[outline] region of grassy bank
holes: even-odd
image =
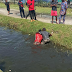
[[[51,14],[51,9],[53,8],[47,7],[40,7],[36,6],[36,12],[38,13]],[[13,9],[17,9],[18,11],[19,7],[17,4],[10,4],[10,8]],[[68,8],[67,13],[68,16],[72,16],[72,9]],[[6,8],[5,4],[4,3],[0,3],[0,8]],[[26,5],[24,5],[25,9],[25,11],[28,11],[28,9]],[[57,12],[59,16],[59,14],[60,8],[57,8]]]
[[[56,24],[44,23],[43,23],[39,21],[31,22],[29,21],[31,20],[22,19],[14,18],[1,15],[0,16],[0,24],[1,26],[5,26],[10,28],[15,29],[22,32],[27,33],[34,34],[40,29],[44,28],[45,27],[49,33],[53,32],[53,36],[50,38],[55,44],[59,44],[60,45],[65,46],[70,49],[72,48],[72,25]]]

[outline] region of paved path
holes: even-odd
[[[1,14],[12,17],[17,18],[22,18],[18,15],[16,14],[19,14],[19,10],[11,9],[10,11],[10,15],[8,15],[7,10],[2,8],[0,8],[0,14]],[[47,23],[51,23],[52,19],[51,21],[51,16],[41,15],[37,15],[37,20],[43,22]],[[65,24],[70,25],[72,25],[72,18],[70,17],[66,17],[66,19]],[[30,19],[30,17],[26,18],[29,19]],[[58,19],[58,21],[59,21],[59,20]],[[55,24],[55,21],[54,22]]]

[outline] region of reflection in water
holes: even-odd
[[[41,53],[41,49],[42,50],[40,45],[31,47],[32,49],[32,53]]]
[[[15,72],[71,72],[72,70],[72,51],[61,48],[62,47],[54,46],[55,45],[51,43],[51,42],[47,44],[43,45],[39,45],[37,46],[33,45],[34,40],[34,36],[28,35],[22,35],[22,33],[14,31],[15,30],[9,29],[5,29],[4,27],[0,27],[0,69],[1,69],[5,72],[10,72],[8,71]]]

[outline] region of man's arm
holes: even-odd
[[[65,8],[66,6],[65,13],[65,15],[68,7],[67,2],[66,1]]]
[[[53,7],[51,6],[55,6],[51,4],[50,6]]]

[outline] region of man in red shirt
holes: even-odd
[[[31,22],[34,21],[34,15],[36,20],[36,17],[34,7],[34,0],[28,0],[27,3],[27,5],[29,9],[29,13],[31,20]]]
[[[35,38],[34,45],[38,45],[42,43],[41,42],[43,38],[43,37],[40,33],[41,30],[38,30],[40,31],[35,34]]]
[[[21,18],[24,18],[22,17],[26,18],[25,17],[23,6],[24,7],[22,2],[20,1],[22,0],[19,0],[18,4],[19,6]],[[23,12],[23,17],[22,15]]]

